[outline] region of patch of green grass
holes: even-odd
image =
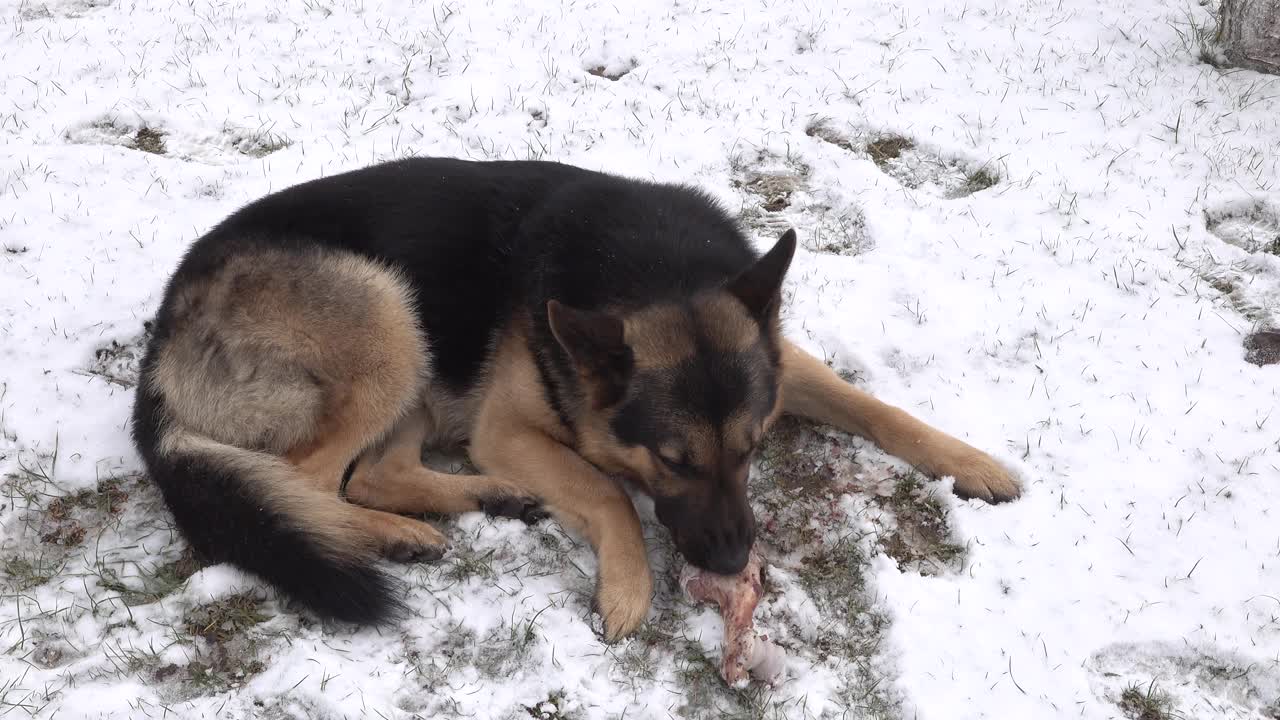
[[[181,670],[182,678],[196,693],[209,693],[218,692],[244,684],[249,678],[265,670],[265,663],[253,656],[256,652],[256,644],[250,643],[250,649],[234,651],[220,645],[210,658],[203,660],[194,660]],[[157,674],[157,679],[163,679],[163,668]],[[175,669],[173,674],[177,674],[179,669]]]
[[[874,605],[874,599],[867,593],[865,573],[866,555],[855,538],[847,537],[821,546],[805,559],[798,578],[828,622],[812,646],[821,662],[833,658],[852,664],[852,672],[836,692],[857,717],[878,718],[898,718],[898,703],[890,692],[881,666],[877,661],[889,622],[888,617]]]
[[[965,182],[963,186],[954,191],[954,195],[962,197],[986,190],[998,184],[999,180],[998,176],[985,166],[984,166],[973,172],[967,174]]]
[[[99,481],[94,488],[82,490],[74,494],[55,499],[46,508],[47,513],[53,520],[66,520],[77,510],[82,510],[110,515],[115,515],[121,512],[130,495],[127,486],[131,483],[135,484],[141,481],[141,475],[132,475],[106,478]]]
[[[894,178],[906,187],[914,189],[931,183],[940,188],[944,197],[951,199],[962,198],[998,185],[1000,177],[987,163],[974,170],[966,169],[965,164],[956,160],[939,157],[935,153],[917,147],[916,143],[908,137],[886,133],[866,143],[862,149],[882,172]]]
[[[1122,691],[1117,705],[1125,716],[1131,720],[1174,720],[1183,716],[1176,711],[1172,697],[1157,688],[1154,678],[1146,687],[1136,684],[1128,686]]]
[[[1236,289],[1231,277],[1208,275],[1203,278],[1209,285],[1219,292],[1225,295],[1231,295]]]
[[[714,658],[707,657],[693,642],[687,642],[675,657],[676,680],[682,694],[683,704],[675,711],[675,716],[692,720],[731,718],[744,718],[755,719],[764,718],[770,710],[768,702],[771,693],[768,688],[754,683],[744,690],[736,690],[727,686],[721,676],[718,664]]]
[[[761,147],[749,153],[737,152],[729,157],[729,166],[733,173],[733,184],[755,197],[758,202],[743,209],[744,220],[749,224],[758,225],[762,230],[770,229],[771,220],[764,220],[758,223],[751,222],[768,213],[777,213],[791,206],[793,194],[803,189],[812,171],[811,167],[797,157],[790,155],[784,158],[769,152]]]
[[[251,592],[243,592],[197,606],[189,611],[184,620],[184,628],[189,635],[199,637],[212,643],[225,643],[236,637],[243,635],[245,631],[265,621],[269,618],[261,612],[259,599]]]
[[[25,531],[39,542],[29,542],[27,550],[12,553],[0,559],[0,579],[7,586],[20,591],[28,590],[53,580],[65,570],[72,549],[81,545],[92,534],[96,534],[109,523],[118,520],[132,489],[131,485],[139,482],[139,476],[133,475],[105,478],[94,487],[70,494],[58,494],[57,484],[51,478],[56,475],[57,449],[50,455],[38,456],[31,462],[20,460],[18,471],[7,475],[3,484],[3,493],[9,505],[19,510],[19,517],[26,525]]]
[[[835,473],[828,459],[823,457],[824,439],[817,431],[815,424],[789,416],[783,416],[774,424],[761,442],[757,455],[763,470],[770,478],[770,485],[777,485],[790,494],[795,494],[808,499],[829,495],[835,481]]]
[[[22,592],[46,583],[60,574],[65,567],[65,561],[60,558],[54,558],[42,552],[40,553],[26,553],[12,555],[0,560],[0,568],[3,572],[10,588],[17,592]]]
[[[254,131],[228,127],[223,129],[232,146],[238,153],[255,158],[261,158],[291,146],[294,142],[289,138],[266,129]]]
[[[677,638],[669,629],[678,626],[679,620],[673,607],[662,602],[670,598],[659,597],[655,599],[654,610],[657,616],[641,624],[620,649],[611,646],[609,652],[613,653],[616,666],[621,675],[627,678],[638,678],[653,680],[656,676],[662,663],[668,658],[672,650],[678,643]],[[688,610],[688,606],[682,605],[681,609]]]
[[[537,624],[541,611],[528,619],[517,622],[504,622],[492,631],[478,646],[474,660],[474,665],[479,672],[490,677],[504,677],[527,661],[532,649],[540,637]]]
[[[132,147],[143,152],[159,155],[165,154],[167,149],[164,140],[166,133],[156,129],[144,126],[135,133],[132,142]]]
[[[813,250],[847,256],[860,255],[873,248],[875,244],[866,227],[866,216],[859,207],[848,207],[841,211],[831,211],[821,212],[811,231],[811,238],[806,245]]]
[[[151,576],[156,588],[161,596],[166,595],[185,583],[187,579],[201,569],[201,563],[196,558],[191,548],[187,547],[174,561],[156,566]]]
[[[814,138],[834,145],[846,151],[855,151],[855,146],[849,137],[831,127],[826,121],[820,120],[815,120],[806,127],[806,135]]]
[[[481,580],[492,580],[497,576],[493,566],[493,550],[482,553],[477,553],[468,548],[455,548],[452,555],[441,566],[444,577],[455,583],[464,582],[473,578]]]
[[[402,638],[406,646],[405,659],[416,676],[423,690],[429,693],[448,683],[457,670],[472,664],[477,644],[475,633],[460,623],[446,631],[444,641],[435,647],[428,653],[420,653],[417,649],[410,647],[410,639],[407,635]]]
[[[40,541],[46,545],[68,548],[78,546],[84,541],[90,530],[100,529],[122,512],[129,497],[129,485],[139,483],[138,476],[110,477],[99,481],[95,488],[83,490],[73,494],[55,497],[42,507],[36,504],[37,511],[29,516],[37,523]]]
[[[103,653],[108,663],[118,672],[124,674],[154,673],[163,670],[162,662],[162,649],[152,647],[140,648],[132,645],[128,646],[121,643],[116,645],[104,644]]]
[[[926,488],[919,474],[911,473],[898,479],[890,496],[877,499],[877,503],[894,514],[897,526],[879,538],[882,549],[904,567],[914,569],[924,574],[935,574],[949,568],[958,570],[966,554],[964,546],[952,542],[946,507],[930,489]]]
[[[862,572],[867,563],[867,558],[856,538],[850,535],[842,537],[834,542],[819,542],[803,560],[798,576],[801,583],[828,617],[844,617],[851,610],[862,611],[852,600],[865,589],[865,578]]]
[[[631,66],[615,72],[608,72],[605,66],[601,65],[592,67],[587,69],[587,73],[593,76],[603,78],[612,81],[617,81],[631,72],[636,65],[629,63]]]
[[[570,720],[579,715],[566,710],[568,704],[563,689],[549,694],[547,698],[530,706],[523,706],[528,715],[539,720]]]
[[[886,135],[870,142],[864,148],[866,152],[881,170],[888,173],[890,168],[889,164],[891,160],[899,159],[903,152],[915,148],[915,143],[910,139],[902,136],[892,135]]]
[[[756,173],[740,185],[761,199],[761,208],[769,212],[778,212],[787,208],[790,204],[791,195],[800,187],[800,179],[796,176],[778,173]]]
[[[124,655],[127,667],[133,667],[137,671],[151,669],[151,680],[177,685],[186,696],[216,693],[240,686],[253,676],[265,670],[265,664],[260,658],[260,639],[252,633],[254,628],[269,619],[260,606],[260,600],[253,593],[244,592],[199,605],[189,610],[181,623],[179,637],[202,640],[191,660],[184,666],[172,664],[161,666],[144,655],[135,657],[137,652]],[[182,574],[173,570],[175,576]]]
[[[114,592],[125,605],[130,607],[149,604],[158,601],[183,585],[190,576],[200,569],[200,564],[195,558],[191,550],[187,548],[176,560],[151,567],[142,572],[141,587],[136,587],[125,582],[114,569],[101,564],[97,565],[96,572],[100,586],[107,591]]]
[[[39,20],[54,17],[47,6],[43,4],[36,4],[20,3],[18,17],[23,20]]]
[[[827,623],[811,646],[818,662],[841,668],[841,685],[836,691],[853,717],[899,718],[898,702],[886,677],[880,653],[889,621],[867,589],[866,574],[870,533],[853,529],[842,496],[865,491],[857,477],[864,469],[853,440],[842,433],[829,432],[807,422],[784,417],[771,429],[759,451],[760,471],[753,480],[751,490],[758,520],[762,520],[761,539],[785,554],[799,559],[790,567],[802,589],[810,596]],[[691,683],[704,672],[723,689],[724,685],[714,664],[707,668],[686,657],[683,671]],[[758,695],[730,713],[759,717],[754,703],[764,703],[768,695]],[[770,716],[778,708],[769,705]]]
[[[1217,14],[1220,11],[1209,7],[1210,15],[1206,20],[1196,16],[1194,11],[1189,5],[1185,11],[1184,21],[1172,23],[1184,52],[1195,57],[1198,61],[1220,69],[1228,68],[1232,65],[1222,49],[1221,29]]]
[[[1246,361],[1259,366],[1280,364],[1280,331],[1272,330],[1262,330],[1246,336],[1244,343]]]
[[[52,529],[41,534],[40,539],[43,544],[70,547],[78,545],[83,541],[87,533],[86,529],[76,521],[70,521],[56,524]]]

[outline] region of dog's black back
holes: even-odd
[[[386,261],[404,273],[418,293],[418,312],[432,344],[433,375],[452,389],[461,392],[474,383],[497,332],[506,326],[517,307],[531,314],[535,344],[556,352],[546,320],[546,302],[553,298],[580,309],[631,308],[688,295],[724,282],[751,264],[757,256],[729,216],[697,189],[630,180],[556,163],[533,161],[485,162],[432,158],[400,160],[300,184],[260,199],[230,216],[191,248],[174,282],[214,271],[232,254],[273,245],[301,249],[327,245]],[[561,356],[545,360],[562,364]]]

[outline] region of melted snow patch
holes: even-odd
[[[1205,222],[1209,231],[1223,241],[1251,253],[1264,252],[1280,256],[1280,211],[1275,204],[1264,200],[1250,198],[1230,202],[1226,202],[1205,211]]]
[[[1112,644],[1095,653],[1087,663],[1095,694],[1109,702],[1121,704],[1125,691],[1135,687],[1142,695],[1164,696],[1171,717],[1204,718],[1214,717],[1223,720],[1260,720],[1280,717],[1280,675],[1266,658],[1247,657],[1210,646],[1192,647],[1182,643],[1147,642]]]

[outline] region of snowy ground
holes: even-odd
[[[1280,321],[1280,79],[1203,64],[1193,25],[1208,23],[1208,11],[1180,0],[899,2],[446,2],[171,0],[0,0],[0,668],[0,717],[509,717],[1280,718],[1280,367],[1246,363],[1246,334]],[[441,564],[402,568],[418,617],[390,631],[322,627],[228,567],[195,568],[143,477],[125,434],[137,348],[166,276],[187,243],[239,204],[298,181],[406,154],[555,159],[640,176],[694,181],[721,195],[765,241],[791,223],[805,240],[788,288],[788,331],[878,394],[1020,467],[1029,480],[1023,500],[995,508],[959,501],[858,440],[791,423],[778,430],[754,482],[774,566],[758,621],[792,653],[791,680],[775,691],[730,692],[715,678],[718,620],[673,593],[671,548],[651,532],[659,592],[649,624],[632,640],[608,647],[594,633],[588,605],[594,562],[582,543],[555,528],[465,517],[447,525],[457,550]]]

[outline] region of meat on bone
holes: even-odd
[[[775,685],[782,679],[785,668],[785,655],[783,650],[755,631],[753,623],[753,614],[763,593],[762,577],[763,559],[757,549],[753,548],[746,566],[740,573],[730,576],[721,575],[686,565],[680,574],[680,584],[687,597],[694,602],[713,602],[718,606],[724,623],[724,638],[722,651],[721,674],[726,683],[737,688],[746,687],[750,675],[769,685]]]

